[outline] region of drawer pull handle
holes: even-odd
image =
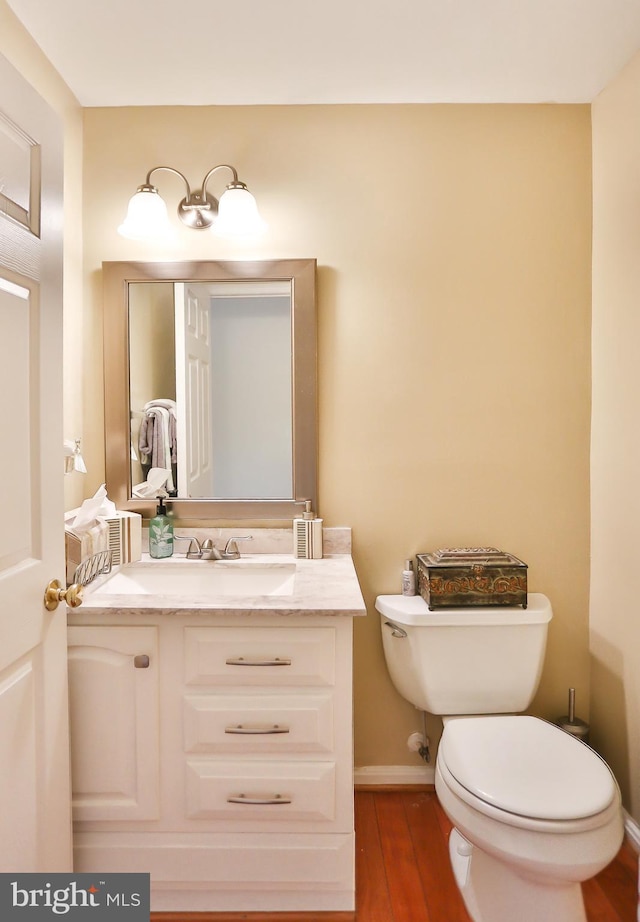
[[[291,732],[289,727],[281,725],[258,725],[260,724],[246,725],[240,724],[238,725],[225,727],[225,734],[251,735],[254,734],[258,735],[267,734],[283,734]]]
[[[237,795],[231,795],[227,798],[227,802],[233,804],[262,805],[269,805],[292,804],[291,798],[287,796],[278,794],[267,796],[239,794]]]
[[[227,658],[225,664],[233,666],[291,666],[291,658],[283,658],[277,657],[270,659],[264,659],[257,657],[251,657],[247,658],[243,657]]]

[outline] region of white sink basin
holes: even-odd
[[[284,596],[293,594],[295,574],[295,564],[222,563],[207,561],[166,563],[159,562],[125,564],[92,587],[86,587],[91,596],[105,595],[150,595],[187,597],[204,595],[208,596],[241,597],[264,596]]]

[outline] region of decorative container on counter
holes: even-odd
[[[484,606],[527,606],[527,565],[517,557],[493,547],[475,548],[443,548],[431,553],[417,554],[417,575],[418,591],[430,609]]]

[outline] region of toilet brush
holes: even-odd
[[[576,737],[582,741],[588,744],[589,736],[589,726],[586,722],[575,716],[575,688],[569,688],[568,707],[568,714],[558,718],[556,722],[562,729]]]

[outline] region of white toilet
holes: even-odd
[[[529,594],[527,609],[498,607],[430,611],[421,596],[378,596],[376,606],[381,615],[384,652],[391,679],[401,695],[420,709],[443,717],[444,727],[436,763],[436,791],[441,804],[454,826],[448,845],[454,874],[468,911],[476,922],[586,922],[580,882],[598,873],[615,857],[624,836],[619,788],[608,765],[589,747],[555,725],[535,717],[519,715],[528,706],[539,684],[552,605],[543,594]]]

